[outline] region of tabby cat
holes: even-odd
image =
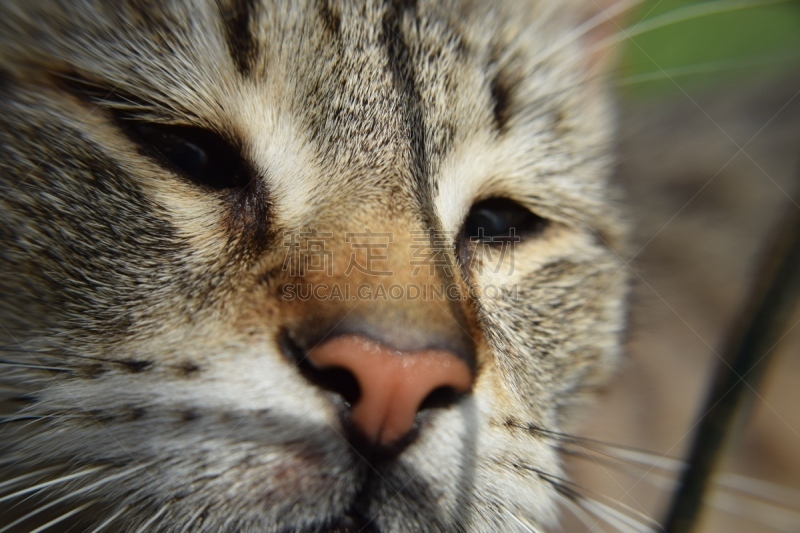
[[[610,179],[614,119],[602,74],[607,60],[598,45],[609,19],[594,2],[531,1],[323,0],[6,0],[0,6],[0,218],[0,392],[5,413],[0,430],[0,530],[266,532],[540,531],[555,524],[564,491],[557,436],[615,366],[625,314],[625,226]]]

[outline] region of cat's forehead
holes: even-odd
[[[574,27],[555,2],[388,1],[303,1],[219,0],[131,1],[111,6],[96,0],[89,0],[56,7],[53,3],[32,1],[13,9],[15,28],[3,32],[36,32],[36,38],[28,41],[54,69],[85,81],[168,120],[206,126],[236,138],[274,186],[278,198],[292,194],[295,206],[314,199],[322,191],[377,187],[400,189],[409,199],[427,202],[442,182],[453,182],[468,201],[470,184],[493,179],[492,173],[535,175],[542,164],[565,166],[578,155],[560,152],[583,145],[593,121],[565,125],[581,104],[582,62],[568,38]],[[452,162],[473,160],[476,150],[482,154],[480,164],[467,169]],[[441,175],[443,166],[459,174],[458,179]],[[541,169],[539,175],[553,174],[553,169]],[[518,186],[517,195],[531,195]]]
[[[537,55],[557,34],[543,19],[525,20],[528,9],[510,9],[499,2],[488,7],[468,2],[396,2],[381,0],[366,2],[263,2],[255,0],[232,0],[228,2],[170,3],[158,10],[147,10],[147,19],[138,18],[140,6],[106,20],[113,40],[128,39],[128,45],[117,43],[98,61],[129,63],[131,75],[139,73],[148,77],[140,88],[159,81],[167,89],[178,84],[186,92],[209,93],[207,97],[217,101],[247,91],[268,93],[273,105],[301,117],[305,126],[318,138],[335,142],[337,134],[352,141],[367,134],[377,144],[387,144],[412,117],[402,116],[411,113],[442,128],[452,127],[455,119],[474,123],[494,119],[499,128],[505,127],[513,101],[515,89],[527,82],[545,81],[544,77],[527,76],[533,69],[546,69],[550,58]],[[471,114],[453,105],[468,100]],[[182,76],[197,81],[194,86],[184,83]],[[378,119],[372,129],[363,126]]]

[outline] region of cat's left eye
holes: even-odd
[[[466,241],[502,244],[506,242],[517,242],[522,239],[540,233],[547,224],[547,220],[535,214],[520,204],[508,198],[491,198],[477,203],[473,205],[464,223],[461,238]]]
[[[195,183],[216,190],[221,190],[246,187],[252,178],[249,168],[236,147],[215,132],[198,127],[171,125],[130,120],[120,120],[127,134],[150,155]]]

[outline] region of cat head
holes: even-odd
[[[2,215],[0,270],[4,386],[12,419],[0,434],[12,490],[30,489],[53,509],[83,508],[69,519],[108,521],[112,528],[211,531],[414,531],[538,529],[555,521],[560,470],[554,433],[571,419],[570,408],[606,379],[616,359],[623,320],[624,276],[618,250],[624,243],[624,224],[608,181],[613,121],[583,9],[556,2],[284,2],[200,1],[6,2],[2,8]]]

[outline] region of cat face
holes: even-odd
[[[3,480],[21,476],[11,491],[30,489],[43,503],[2,520],[26,525],[58,517],[134,530],[139,527],[170,531],[473,531],[537,529],[556,521],[557,443],[544,431],[559,431],[570,419],[569,408],[605,379],[617,357],[624,288],[618,249],[625,234],[609,185],[611,114],[588,47],[576,30],[583,16],[567,4],[440,2],[195,2],[13,2],[2,5],[2,213],[0,277],[3,349],[2,385],[12,419],[0,433]]]

